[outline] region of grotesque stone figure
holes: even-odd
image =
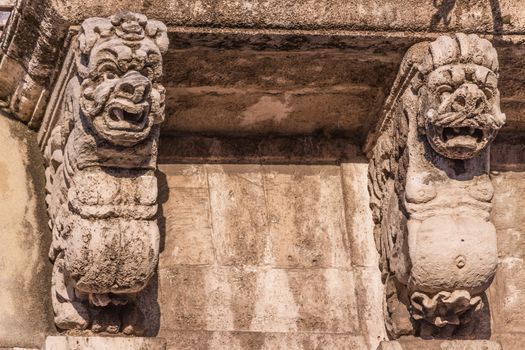
[[[56,325],[61,329],[90,329],[96,332],[139,334],[144,330],[141,321],[143,314],[135,302],[136,296],[148,283],[156,268],[159,251],[159,231],[156,220],[157,204],[157,183],[155,175],[159,126],[164,117],[164,89],[158,82],[162,72],[162,54],[167,50],[168,40],[165,25],[135,13],[122,13],[109,18],[90,18],[83,23],[76,42],[76,72],[67,87],[59,123],[54,129],[45,149],[47,163],[46,176],[47,201],[53,235],[50,257],[54,262],[52,294]]]
[[[496,231],[489,219],[493,189],[489,176],[489,145],[505,122],[505,115],[501,113],[498,87],[498,63],[496,51],[488,41],[475,35],[457,34],[453,37],[443,36],[433,42],[420,43],[411,48],[405,57],[390,97],[374,148],[371,153],[369,184],[374,217],[376,242],[381,253],[383,274],[387,287],[386,309],[388,329],[392,338],[413,333],[425,337],[474,337],[476,325],[484,308],[483,294],[492,281],[497,265]]]

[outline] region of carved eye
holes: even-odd
[[[437,93],[440,98],[441,102],[442,102],[448,98],[451,94],[453,90],[453,88],[449,85],[442,85],[437,88]]]
[[[147,77],[151,77],[153,74],[153,69],[150,67],[147,67],[143,68],[140,72],[143,76]]]
[[[492,98],[494,94],[493,90],[491,88],[487,87],[486,87],[482,89],[484,90],[483,91],[485,95],[488,100],[492,99]]]
[[[105,72],[104,75],[105,75],[105,79],[111,80],[117,78],[116,74],[112,72]]]

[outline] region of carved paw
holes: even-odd
[[[119,332],[121,328],[121,321],[119,315],[118,308],[114,306],[109,306],[105,307],[92,307],[92,324],[91,328],[93,332],[98,333],[107,332],[105,333],[115,334]]]
[[[87,328],[89,323],[89,311],[82,303],[78,302],[64,302],[57,304],[59,306],[54,308],[55,314],[54,320],[57,327],[63,330],[77,329],[82,330]]]
[[[144,334],[145,330],[145,317],[143,313],[135,303],[131,303],[123,307],[122,320],[122,332],[127,335],[133,335],[140,336]]]

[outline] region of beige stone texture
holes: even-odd
[[[502,31],[518,33],[525,27],[525,11],[516,0],[500,0],[496,6],[488,2],[460,2],[456,3],[410,0],[401,2],[394,0],[381,1],[377,0],[354,1],[328,0],[295,2],[291,0],[282,1],[268,0],[253,2],[246,0],[237,1],[227,0],[192,0],[188,1],[172,0],[167,1],[153,0],[147,2],[125,3],[115,0],[110,0],[102,3],[71,0],[66,2],[51,0],[52,6],[61,16],[75,22],[79,22],[85,17],[109,15],[119,10],[128,10],[145,13],[146,15],[160,19],[171,25],[200,26],[209,26],[220,22],[223,26],[240,27],[265,27],[310,29],[325,28],[331,29],[396,30],[443,30],[460,31],[465,30],[483,32]]]
[[[173,333],[171,337],[168,337],[168,350],[170,343],[178,345],[173,349],[182,350],[202,350],[206,349],[223,350],[245,350],[249,349],[274,350],[305,350],[324,349],[353,350],[370,349],[362,337],[358,336],[339,334],[290,333],[236,332],[189,331],[179,331]]]
[[[525,344],[525,334],[521,333],[507,333],[503,334],[493,334],[492,339],[497,341],[501,343],[503,350],[519,350],[523,349],[523,344]]]
[[[120,337],[82,337],[60,336],[52,336],[47,338],[43,350],[166,350],[166,340],[161,338]]]
[[[2,115],[0,119],[0,142],[4,151],[0,161],[0,230],[2,238],[0,249],[0,319],[0,346],[39,347],[43,342],[46,335],[54,332],[51,320],[49,289],[50,285],[50,265],[46,257],[50,241],[50,233],[47,226],[43,196],[43,160],[37,147],[35,135],[22,124],[9,119]]]
[[[160,255],[159,272],[160,336],[168,338],[168,349],[225,349],[232,346],[236,349],[312,349],[320,347],[327,349],[374,349],[384,336],[381,310],[372,306],[381,302],[382,292],[375,250],[371,234],[372,224],[368,207],[368,194],[366,190],[366,163],[353,163],[341,166],[329,165],[237,165],[161,164],[159,174],[161,214],[160,226],[165,226],[164,248]]]
[[[412,339],[408,340],[404,339],[397,341],[385,341],[381,343],[377,350],[503,350],[501,346],[498,342],[483,340],[430,340]]]
[[[15,4],[15,0],[1,0],[0,3],[0,9],[11,9]]]
[[[351,138],[354,143],[362,143],[377,120],[386,96],[393,82],[404,52],[412,45],[420,41],[434,39],[434,35],[409,35],[397,33],[382,34],[375,32],[323,35],[310,32],[298,34],[253,31],[248,33],[239,30],[223,32],[172,32],[170,36],[172,46],[165,59],[167,98],[167,117],[163,133],[203,133],[208,135],[309,134],[344,135]],[[502,132],[524,131],[522,78],[519,72],[523,69],[522,46],[492,40],[500,53],[502,108],[507,115],[507,124]]]
[[[525,220],[525,177],[523,172],[509,172],[500,173],[492,176],[495,190],[493,219],[498,232],[499,265],[491,297],[494,326],[493,330],[497,333],[525,333],[525,311],[520,307],[525,301],[525,232],[522,227]]]
[[[11,95],[12,109],[20,119],[38,128],[43,116],[43,111],[66,56],[66,49],[75,30],[68,30],[90,16],[108,16],[122,10],[138,11],[169,25],[172,46],[166,57],[166,77],[164,82],[168,88],[168,106],[167,132],[189,132],[233,134],[281,133],[342,133],[361,142],[378,117],[377,107],[381,106],[394,78],[403,53],[412,45],[420,41],[434,39],[438,33],[467,32],[488,36],[501,53],[502,105],[508,115],[507,131],[524,130],[523,108],[525,99],[522,76],[524,47],[525,12],[516,0],[485,1],[386,1],[372,0],[347,2],[339,0],[306,1],[190,0],[153,0],[134,2],[118,0],[89,1],[27,0],[23,8],[15,8],[12,17],[20,28],[38,28],[34,31],[16,31],[15,27],[5,29],[10,39],[3,47],[4,54],[16,62],[15,70],[23,72],[23,78],[6,81],[0,89],[10,93],[2,98],[6,103]],[[11,72],[6,65],[0,72]]]
[[[493,170],[491,175],[494,186],[494,205],[492,218],[498,233],[498,242],[499,262],[495,280],[489,291],[489,301],[491,306],[492,320],[492,338],[496,339],[501,342],[504,350],[515,350],[522,349],[525,342],[525,313],[522,306],[525,301],[525,267],[524,263],[525,253],[525,232],[523,228],[525,221],[525,212],[522,208],[525,204],[525,168],[523,158],[523,143],[507,139],[495,145],[492,156]]]

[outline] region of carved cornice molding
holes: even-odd
[[[121,13],[109,18],[91,18],[84,21],[67,57],[61,78],[62,83],[52,96],[55,102],[48,110],[48,118],[38,138],[47,162],[46,175],[47,204],[53,236],[50,257],[54,263],[52,294],[56,325],[62,330],[79,329],[90,329],[95,332],[141,334],[144,329],[142,313],[135,302],[137,295],[146,287],[156,268],[159,251],[159,231],[156,220],[157,204],[157,184],[155,174],[160,124],[164,118],[164,89],[159,82],[162,72],[162,54],[166,52],[168,44],[166,27],[162,23],[134,13]]]
[[[475,332],[477,321],[482,316],[484,293],[493,279],[497,263],[496,232],[490,218],[493,189],[489,175],[490,144],[505,121],[505,116],[500,110],[499,90],[497,86],[499,65],[496,52],[490,42],[475,35],[457,34],[453,37],[443,36],[432,42],[420,43],[412,47],[404,58],[397,78],[385,108],[381,123],[369,147],[369,187],[375,227],[374,235],[381,255],[381,266],[387,289],[387,327],[392,338],[413,333],[425,337],[468,337]]]

